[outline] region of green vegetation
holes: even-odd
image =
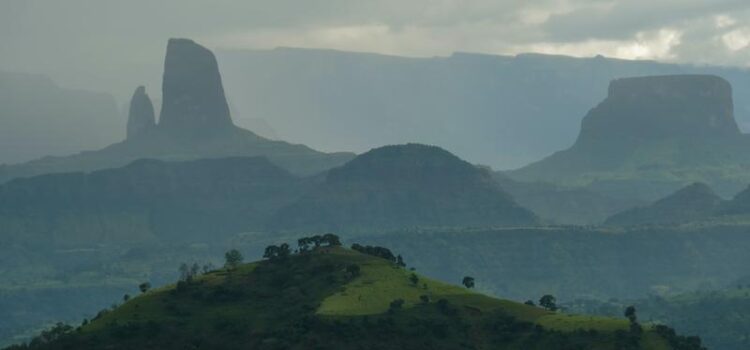
[[[334,243],[320,246],[289,255],[270,255],[263,261],[197,274],[176,284],[152,290],[132,298],[113,310],[104,311],[75,329],[60,325],[36,338],[29,346],[15,346],[8,349],[55,349],[64,348],[87,349],[180,349],[188,347],[233,349],[238,348],[269,349],[454,349],[466,347],[516,349],[626,349],[625,345],[634,342],[638,349],[700,349],[695,347],[673,347],[653,329],[645,326],[641,334],[633,335],[627,321],[583,316],[571,316],[509,301],[495,299],[418,275],[419,285],[409,280],[413,273],[386,259],[343,248]]]
[[[711,350],[742,350],[750,348],[750,340],[746,331],[750,328],[750,285],[741,282],[734,287],[723,290],[694,292],[665,297],[652,296],[644,299],[623,301],[617,300],[602,301],[586,300],[580,300],[564,305],[575,312],[581,312],[606,316],[617,316],[619,310],[631,302],[638,310],[639,318],[649,321],[668,324],[684,334],[699,334],[705,345]]]

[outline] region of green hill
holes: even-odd
[[[333,246],[316,248],[297,254],[272,254],[271,259],[185,278],[176,284],[153,290],[128,300],[115,309],[101,312],[91,321],[74,330],[61,326],[32,341],[31,348],[48,349],[182,349],[186,348],[209,349],[468,349],[700,349],[696,347],[671,346],[688,340],[671,334],[668,328],[645,326],[641,332],[631,331],[627,320],[562,314],[527,305],[496,299],[465,289],[418,276],[396,264],[394,260]],[[393,258],[389,251],[381,249],[379,256]]]
[[[490,173],[473,165],[438,147],[418,144],[408,144],[381,147],[368,151],[342,166],[329,170],[323,184],[279,212],[271,227],[285,229],[311,228],[328,230],[397,228],[421,226],[506,226],[533,225],[537,223],[536,215],[517,204],[493,179]]]

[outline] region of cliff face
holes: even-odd
[[[0,167],[0,183],[15,178],[50,173],[89,171],[123,166],[137,159],[146,158],[169,160],[188,160],[242,156],[249,157],[264,156],[273,163],[297,175],[311,175],[341,165],[355,156],[350,153],[322,153],[303,145],[265,139],[248,130],[237,127],[232,122],[216,60],[212,52],[189,39],[169,39],[164,67],[163,94],[162,108],[158,124],[154,124],[153,107],[144,89],[138,88],[133,97],[128,124],[128,138],[122,142],[114,144],[96,151],[90,151],[68,156],[40,158],[26,163]]]
[[[725,79],[709,75],[674,75],[619,79],[611,82],[607,98],[589,112],[583,119],[579,136],[574,145],[568,149],[510,173],[515,179],[561,183],[572,185],[591,185],[604,192],[621,196],[633,196],[643,200],[655,200],[695,181],[706,182],[723,195],[735,193],[750,180],[745,172],[739,172],[743,166],[750,164],[749,138],[741,133],[734,118],[731,86]]]
[[[127,139],[132,139],[142,137],[153,130],[156,124],[153,105],[143,86],[139,86],[134,93],[130,103],[127,127]]]
[[[687,75],[657,76],[619,79],[612,81],[609,87],[608,96],[604,101],[590,111],[583,119],[580,133],[575,147],[583,148],[611,144],[627,147],[627,143],[647,142],[651,140],[705,138],[737,138],[740,132],[734,118],[731,85],[723,79],[715,76]]]
[[[159,124],[160,128],[168,132],[185,136],[197,136],[227,130],[233,127],[227,102],[225,97],[217,62],[212,52],[188,39],[169,39],[165,61],[162,87],[163,101]]]

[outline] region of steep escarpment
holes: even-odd
[[[233,125],[224,95],[217,63],[211,51],[187,39],[170,39],[167,48],[164,71],[162,111],[157,125],[152,127],[149,110],[150,102],[142,89],[135,90],[129,125],[130,136],[126,140],[97,151],[85,152],[72,156],[43,158],[26,163],[0,168],[0,182],[14,178],[49,173],[88,171],[121,166],[141,158],[153,158],[175,160],[183,160],[240,156],[265,156],[274,163],[298,174],[313,174],[342,164],[354,156],[348,153],[322,153],[305,146],[265,139],[248,130]]]
[[[199,137],[209,133],[217,133],[226,132],[234,127],[224,92],[218,65],[213,53],[209,50],[188,39],[171,39],[168,43],[164,66],[164,72],[162,85],[163,101],[159,124],[160,128],[166,132],[184,137]]]
[[[740,132],[734,118],[731,86],[722,78],[705,75],[676,75],[619,79],[611,82],[608,97],[584,117],[578,139],[572,147],[523,168],[510,172],[517,179],[543,181],[579,185],[593,185],[604,191],[618,191],[622,194],[638,192],[637,186],[650,188],[645,195],[651,199],[656,199],[689,183],[698,181],[707,182],[722,193],[734,193],[750,179],[740,168],[750,163],[750,140]]]
[[[127,129],[127,139],[139,138],[153,130],[156,125],[156,122],[153,105],[148,95],[146,94],[144,86],[139,86],[134,93],[129,106]]]

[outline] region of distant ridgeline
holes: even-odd
[[[272,221],[272,227],[282,229],[368,230],[374,228],[485,226],[521,226],[537,224],[537,217],[530,211],[518,205],[493,179],[490,173],[473,165],[438,147],[413,144],[382,147],[369,151],[340,167],[332,169],[328,172],[323,183],[294,203],[282,209]]]
[[[636,207],[616,214],[608,218],[605,225],[624,226],[651,225],[679,225],[692,223],[742,225],[750,224],[750,187],[739,193],[730,200],[724,200],[713,192],[708,185],[701,183],[694,183],[648,205]]]
[[[747,130],[750,125],[750,71],[740,67],[719,67],[671,64],[642,60],[626,60],[603,57],[571,57],[559,55],[523,54],[508,56],[459,52],[446,57],[402,57],[378,54],[319,49],[278,48],[269,50],[217,50],[217,57],[225,74],[224,81],[230,103],[247,116],[266,116],[269,123],[279,134],[313,147],[362,151],[382,145],[415,142],[438,145],[473,163],[486,164],[498,169],[516,168],[538,160],[572,144],[578,134],[582,116],[606,96],[607,86],[611,80],[625,77],[688,74],[711,74],[723,77],[733,84],[738,122]]]
[[[374,149],[325,174],[323,179],[297,177],[262,157],[241,157],[174,162],[143,159],[123,167],[96,171],[43,175],[10,181],[0,186],[0,237],[13,242],[69,245],[103,243],[132,243],[159,239],[174,242],[213,241],[248,231],[307,231],[317,229],[374,232],[379,230],[418,227],[528,226],[537,224],[537,217],[530,211],[518,205],[492,178],[491,173],[476,167],[437,147],[411,144]],[[143,128],[133,128],[131,136],[150,131]]]
[[[266,156],[271,162],[297,174],[313,174],[341,164],[355,156],[349,153],[326,154],[311,149],[306,146],[268,140],[233,124],[225,97],[216,59],[211,51],[187,39],[170,39],[167,48],[162,89],[163,102],[159,120],[155,120],[153,107],[144,87],[138,87],[131,101],[126,140],[96,151],[89,151],[66,157],[46,157],[22,164],[0,166],[0,182],[15,178],[50,173],[93,170],[123,166],[139,158],[153,158],[169,160],[188,160],[192,159],[243,156]]]
[[[750,184],[750,136],[740,133],[734,118],[731,86],[725,80],[715,76],[691,75],[674,76],[658,76],[618,79],[610,84],[608,97],[584,117],[578,138],[572,147],[525,167],[508,173],[511,177],[525,181],[542,181],[574,186],[586,186],[590,189],[617,197],[653,200],[694,181],[706,182],[723,195],[733,194]]]
[[[61,87],[45,76],[0,71],[0,164],[16,163],[52,154],[61,155],[95,147],[102,147],[114,141],[122,138],[121,122],[115,99],[111,95]]]

